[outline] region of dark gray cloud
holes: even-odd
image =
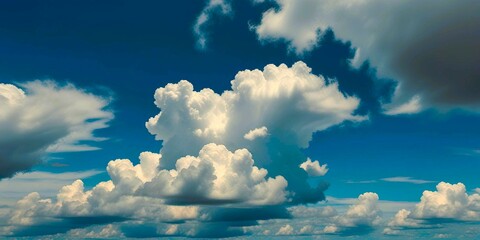
[[[397,54],[393,55],[391,65],[402,79],[406,89],[411,92],[419,91],[431,103],[449,107],[453,107],[458,105],[472,107],[480,107],[480,13],[480,3],[476,1],[469,4],[460,4],[456,7],[432,20],[432,24],[425,23],[427,31],[409,40],[403,48],[399,49]]]
[[[265,41],[280,40],[288,42],[291,49],[300,54],[314,49],[327,29],[331,28],[340,39],[351,41],[353,47],[359,48],[352,64],[359,65],[364,61],[370,61],[372,65],[377,68],[380,76],[393,78],[401,82],[396,97],[397,104],[408,101],[413,95],[419,95],[425,107],[432,106],[449,108],[462,107],[478,109],[480,105],[480,69],[478,65],[480,58],[480,2],[472,0],[449,1],[445,0],[437,1],[433,0],[419,1],[410,0],[382,1],[366,0],[368,1],[327,0],[323,1],[311,0],[301,1],[287,0],[285,1],[274,1],[277,5],[264,13],[261,21],[255,30],[260,40]],[[413,107],[410,111],[417,110]]]

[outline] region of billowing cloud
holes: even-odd
[[[200,14],[197,18],[195,23],[193,27],[193,32],[196,38],[196,46],[200,49],[204,49],[207,47],[208,37],[207,27],[213,15],[230,15],[232,11],[231,6],[229,0],[208,0],[206,5]]]
[[[307,172],[309,176],[314,176],[312,177],[319,176],[324,176],[328,171],[327,164],[321,165],[320,164],[317,160],[313,161],[312,162],[310,158],[307,158],[307,160],[298,166]]]
[[[366,118],[352,114],[359,104],[359,99],[343,95],[338,89],[336,82],[314,75],[304,62],[297,62],[292,67],[268,65],[264,70],[243,71],[238,73],[232,81],[232,90],[218,94],[209,89],[194,91],[192,84],[185,80],[158,89],[155,93],[155,103],[162,111],[146,123],[147,130],[163,143],[160,153],[143,152],[139,155],[140,163],[135,165],[128,159],[113,160],[108,163],[107,170],[110,180],[99,183],[91,189],[85,189],[83,181],[78,180],[61,188],[56,197],[43,198],[37,193],[31,193],[16,203],[4,217],[8,224],[0,230],[6,235],[32,235],[31,229],[53,229],[46,226],[60,224],[53,233],[65,233],[73,228],[83,228],[93,224],[129,221],[130,228],[119,227],[127,238],[141,231],[151,237],[169,235],[195,237],[235,236],[244,234],[240,227],[256,225],[261,220],[292,218],[287,206],[302,203],[315,203],[324,199],[325,182],[312,188],[308,182],[308,174],[298,166],[308,158],[300,150],[307,147],[313,133],[347,121],[360,121]],[[119,233],[107,225],[107,229],[85,230],[87,235]],[[138,230],[149,226],[153,225],[148,231]],[[252,135],[252,139],[245,138],[245,134]],[[83,232],[69,231],[70,235]],[[318,172],[313,161],[314,171]],[[170,226],[173,222],[179,226]]]
[[[307,159],[299,149],[307,147],[313,133],[341,123],[346,120],[357,121],[363,120],[365,117],[353,115],[354,110],[359,106],[359,100],[353,97],[346,96],[339,91],[335,81],[326,81],[323,77],[312,74],[310,69],[304,62],[297,62],[290,68],[283,64],[279,66],[268,65],[262,70],[247,70],[239,72],[232,81],[232,90],[226,91],[220,95],[209,89],[194,92],[192,84],[186,81],[181,81],[176,84],[169,84],[165,87],[157,89],[155,96],[155,104],[162,110],[159,114],[149,120],[146,125],[150,133],[154,134],[157,140],[162,140],[162,167],[169,169],[174,167],[176,160],[186,155],[196,155],[205,144],[213,143],[225,145],[227,149],[249,149],[258,166],[266,168],[272,177],[279,175],[285,177],[288,183],[288,191],[294,192],[292,202],[315,202],[323,199],[324,184],[313,190],[307,182],[308,174],[298,166]],[[268,130],[268,135],[251,141],[244,138],[245,134],[260,126]]]
[[[28,170],[33,166],[41,162],[47,152],[89,151],[98,149],[90,145],[80,144],[81,141],[100,141],[105,139],[93,136],[94,130],[107,127],[107,123],[113,118],[113,114],[104,108],[109,104],[109,100],[86,92],[71,85],[60,86],[50,81],[35,81],[23,84],[19,87],[9,84],[0,84],[0,179],[13,176],[16,172]]]
[[[480,222],[480,196],[477,192],[469,195],[466,191],[465,185],[461,183],[453,184],[441,182],[436,186],[436,191],[424,191],[420,201],[411,211],[404,209],[400,210],[388,224],[387,233],[397,229],[396,233],[402,229],[431,227],[434,226],[438,227],[438,224],[459,221],[467,221]]]
[[[178,204],[203,204],[244,202],[253,205],[271,205],[280,204],[286,201],[286,190],[287,182],[281,175],[274,178],[264,179],[268,171],[253,166],[254,162],[250,153],[245,149],[236,150],[233,154],[222,145],[208,144],[201,149],[198,157],[187,156],[177,160],[175,170],[163,170],[157,173],[151,181],[146,183],[143,189],[144,193],[148,196],[167,198],[169,203]]]
[[[380,224],[381,218],[381,212],[378,207],[378,201],[379,197],[376,193],[368,192],[359,196],[357,202],[349,207],[345,213],[338,216],[334,218],[334,223],[326,226],[324,229],[324,233],[331,234],[354,235],[364,234],[368,233],[373,230],[373,227]]]
[[[480,36],[477,31],[480,27],[480,2],[473,0],[449,1],[429,0],[425,1],[405,0],[388,1],[312,0],[299,1],[293,0],[274,0],[277,6],[264,12],[260,23],[254,28],[261,41],[275,41],[279,40],[288,42],[292,50],[300,54],[315,47],[326,30],[330,27],[340,39],[351,41],[357,52],[354,59],[357,65],[368,59],[377,68],[380,75],[394,78],[401,81],[401,87],[398,89],[396,103],[389,106],[391,114],[413,112],[419,109],[419,98],[410,98],[419,93],[423,104],[447,107],[461,106],[478,108],[480,104],[480,96],[477,91],[480,87],[480,71],[478,67]],[[405,102],[409,103],[400,107]]]

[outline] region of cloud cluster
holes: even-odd
[[[437,226],[442,223],[461,221],[467,221],[480,222],[480,195],[477,193],[468,194],[463,183],[452,184],[444,182],[440,182],[436,187],[436,191],[424,191],[420,201],[413,210],[410,211],[405,209],[400,210],[388,224],[385,232],[398,234],[400,229],[423,228]]]
[[[477,66],[479,53],[478,49],[480,21],[480,4],[474,0],[450,1],[437,1],[433,0],[421,1],[410,0],[382,1],[367,0],[363,1],[337,0],[327,0],[323,1],[313,0],[298,1],[292,0],[274,0],[276,6],[264,12],[260,23],[254,28],[260,41],[275,41],[279,40],[288,42],[292,50],[300,54],[315,47],[324,31],[331,28],[339,38],[350,41],[357,50],[353,64],[359,64],[368,59],[377,68],[380,75],[401,80],[401,87],[397,92],[397,104],[390,106],[389,114],[415,112],[420,109],[420,98],[414,95],[421,94],[422,104],[446,107],[458,106],[479,108],[480,98],[476,90],[480,87],[480,71]],[[408,102],[401,106],[401,102]]]
[[[59,223],[66,224],[65,229],[60,228],[56,231],[66,231],[71,228],[89,225],[88,221],[78,226],[67,221],[69,219],[85,218],[90,219],[93,224],[96,219],[107,216],[107,221],[117,221],[121,218],[148,218],[163,221],[176,221],[197,218],[198,207],[192,206],[175,206],[165,205],[163,199],[146,197],[136,192],[147,183],[156,177],[158,172],[157,167],[160,161],[160,155],[144,151],[140,156],[140,163],[134,166],[128,159],[120,159],[109,162],[107,170],[111,180],[98,183],[92,190],[85,190],[83,181],[77,180],[71,184],[62,187],[55,198],[43,198],[36,192],[31,193],[19,200],[4,218],[8,220],[8,226],[2,229],[3,234],[20,234],[31,226],[38,226],[47,225],[58,222],[58,218],[64,220]]]
[[[313,74],[306,64],[299,62],[290,67],[269,65],[263,70],[246,70],[238,73],[232,81],[232,90],[218,94],[209,89],[195,91],[192,84],[185,80],[157,89],[155,93],[155,103],[161,111],[146,123],[147,130],[163,143],[160,153],[143,152],[139,155],[140,162],[136,165],[128,159],[111,160],[106,168],[111,180],[99,183],[91,189],[85,189],[83,181],[78,180],[61,188],[55,198],[43,198],[37,193],[31,193],[16,203],[4,218],[9,220],[7,226],[1,229],[4,235],[33,235],[32,229],[42,230],[41,226],[58,225],[55,231],[64,233],[73,228],[81,228],[98,223],[107,224],[119,221],[131,221],[132,229],[121,229],[126,237],[151,223],[157,225],[148,236],[172,235],[205,237],[244,235],[239,226],[255,225],[260,220],[291,218],[285,206],[319,201],[324,199],[325,182],[313,188],[308,182],[308,174],[318,176],[327,173],[326,165],[320,166],[317,161],[306,162],[305,170],[299,167],[307,158],[300,149],[307,148],[313,133],[341,123],[346,120],[361,121],[364,117],[352,114],[359,104],[359,99],[343,95],[335,82]],[[106,230],[84,232],[93,236],[97,233],[119,234],[107,226]],[[224,229],[214,232],[207,229]],[[175,226],[164,226],[176,222]]]
[[[345,213],[338,216],[334,218],[334,223],[325,227],[324,229],[324,233],[331,234],[336,234],[355,235],[368,233],[373,230],[373,227],[380,224],[381,218],[381,212],[378,207],[378,202],[379,198],[377,194],[370,192],[359,195],[357,202],[349,207]]]
[[[80,144],[81,141],[100,141],[104,139],[93,136],[94,130],[107,127],[107,123],[113,118],[113,114],[104,108],[109,104],[109,100],[86,92],[71,85],[60,86],[50,81],[35,81],[23,84],[19,87],[9,84],[0,84],[0,179],[13,176],[16,172],[28,170],[33,166],[41,162],[47,152],[88,151],[98,149],[89,145]]]
[[[177,160],[176,165],[176,169],[170,170],[163,170],[157,173],[153,179],[145,184],[143,190],[145,195],[155,197],[164,198],[168,199],[167,203],[178,204],[203,204],[226,203],[245,203],[251,205],[274,205],[283,203],[286,199],[286,194],[285,189],[288,183],[282,176],[266,179],[267,171],[263,169],[253,166],[254,162],[250,153],[245,149],[236,150],[233,154],[222,145],[208,144],[201,149],[198,157],[187,156]]]
[[[313,133],[341,123],[346,120],[361,121],[365,117],[353,115],[354,110],[359,106],[359,100],[354,97],[345,96],[338,89],[338,85],[333,81],[328,81],[311,73],[311,69],[304,62],[297,62],[292,67],[268,65],[262,70],[247,70],[239,72],[232,81],[232,90],[218,94],[207,88],[197,92],[189,82],[183,81],[160,88],[155,93],[155,103],[162,111],[147,122],[146,126],[150,133],[154,134],[157,140],[162,140],[163,147],[161,151],[163,158],[161,166],[169,169],[175,166],[176,160],[186,155],[196,155],[205,144],[213,143],[225,145],[227,149],[249,149],[258,166],[266,168],[271,176],[282,175],[288,182],[288,191],[294,193],[293,202],[315,202],[323,199],[324,184],[313,190],[307,183],[308,175],[298,166],[307,159],[299,149],[307,147]],[[244,136],[255,136],[254,142]]]

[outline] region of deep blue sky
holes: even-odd
[[[145,121],[159,112],[153,103],[153,94],[156,88],[184,79],[191,81],[197,90],[207,87],[219,92],[228,89],[235,74],[240,70],[262,68],[269,63],[290,65],[299,60],[305,61],[314,72],[339,81],[341,90],[346,94],[357,96],[363,101],[358,113],[369,114],[371,120],[356,124],[347,124],[315,134],[309,149],[305,150],[311,158],[329,164],[330,172],[323,178],[332,185],[326,194],[338,197],[355,197],[366,191],[376,191],[384,200],[417,201],[423,190],[433,189],[437,181],[462,182],[471,187],[480,186],[480,180],[476,178],[480,164],[480,154],[474,151],[479,149],[480,131],[478,125],[480,115],[459,110],[448,112],[428,110],[419,114],[403,116],[381,116],[379,101],[390,101],[396,81],[376,78],[375,68],[366,63],[359,70],[351,69],[347,61],[353,57],[353,48],[347,43],[336,40],[333,33],[329,33],[315,50],[300,57],[288,52],[286,43],[261,43],[248,27],[248,21],[257,24],[266,5],[253,8],[248,1],[234,1],[234,14],[230,17],[216,18],[209,27],[209,44],[206,50],[197,50],[192,32],[193,23],[204,6],[203,1],[169,1],[168,7],[161,1],[145,1],[135,3],[131,1],[62,1],[6,1],[0,9],[0,82],[19,83],[35,79],[52,79],[62,82],[69,82],[97,93],[113,96],[114,101],[111,107],[116,115],[109,128],[97,131],[97,135],[110,140],[96,144],[102,150],[89,152],[56,154],[63,159],[51,161],[69,164],[65,167],[56,168],[45,165],[35,169],[56,172],[95,169],[104,169],[110,159],[128,158],[135,162],[141,151],[159,151],[161,144],[153,139],[144,126]],[[406,176],[436,182],[424,185],[384,182],[378,179],[397,176]],[[104,174],[86,181],[90,186],[108,177]],[[375,183],[347,183],[353,181],[371,181]]]

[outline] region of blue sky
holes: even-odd
[[[376,1],[292,1],[286,0],[256,1],[213,0],[209,1],[142,1],[15,1],[0,3],[0,106],[0,162],[0,235],[32,238],[45,235],[55,238],[180,237],[238,237],[269,238],[278,235],[288,238],[393,238],[398,235],[415,239],[479,237],[480,205],[478,170],[480,166],[480,93],[480,73],[477,68],[480,21],[475,13],[480,7],[476,1],[436,2],[431,6],[413,1],[394,1],[387,3]],[[177,175],[162,178],[182,156],[199,157],[188,169],[213,169],[216,180],[209,180],[207,172],[198,172],[180,189],[161,187],[177,184]],[[121,211],[98,202],[118,202],[120,209],[126,197],[132,197],[131,203],[150,207]],[[88,191],[112,179],[116,189],[105,198]],[[211,93],[195,94],[206,87],[218,94],[228,90],[238,95],[239,102]],[[229,153],[245,162],[245,170],[221,165],[229,161]],[[126,162],[110,160],[129,159],[133,165],[138,164],[140,152],[153,152],[141,156],[145,168],[129,168]],[[320,165],[312,165],[312,173],[297,167],[308,158]],[[253,155],[253,167],[248,165],[249,157],[234,150],[245,148]],[[56,195],[63,185],[79,194]],[[39,199],[51,199],[53,205],[45,205],[29,192],[40,193]],[[191,114],[192,102],[199,105],[200,118]],[[127,183],[132,170],[142,184]],[[225,154],[226,160],[216,155],[219,163],[207,157],[212,152]],[[192,98],[187,85],[177,84],[180,80],[188,80],[194,89]],[[185,103],[170,96],[176,91],[187,99]],[[269,172],[258,179],[255,165]],[[252,141],[243,136],[250,131],[258,130]],[[147,174],[147,168],[157,169],[158,177]],[[233,175],[240,179],[238,185],[229,185]],[[262,76],[241,71],[259,69]],[[268,94],[263,97],[252,93],[256,89]],[[410,211],[403,218],[399,215],[401,208]],[[229,123],[222,129],[222,113]],[[256,191],[266,185],[265,196]],[[260,85],[263,78],[274,85]],[[148,121],[161,112],[160,120]],[[244,170],[254,172],[243,179]],[[84,190],[78,184],[75,179],[82,179]],[[202,182],[213,189],[202,189]],[[243,183],[248,189],[236,190]]]

